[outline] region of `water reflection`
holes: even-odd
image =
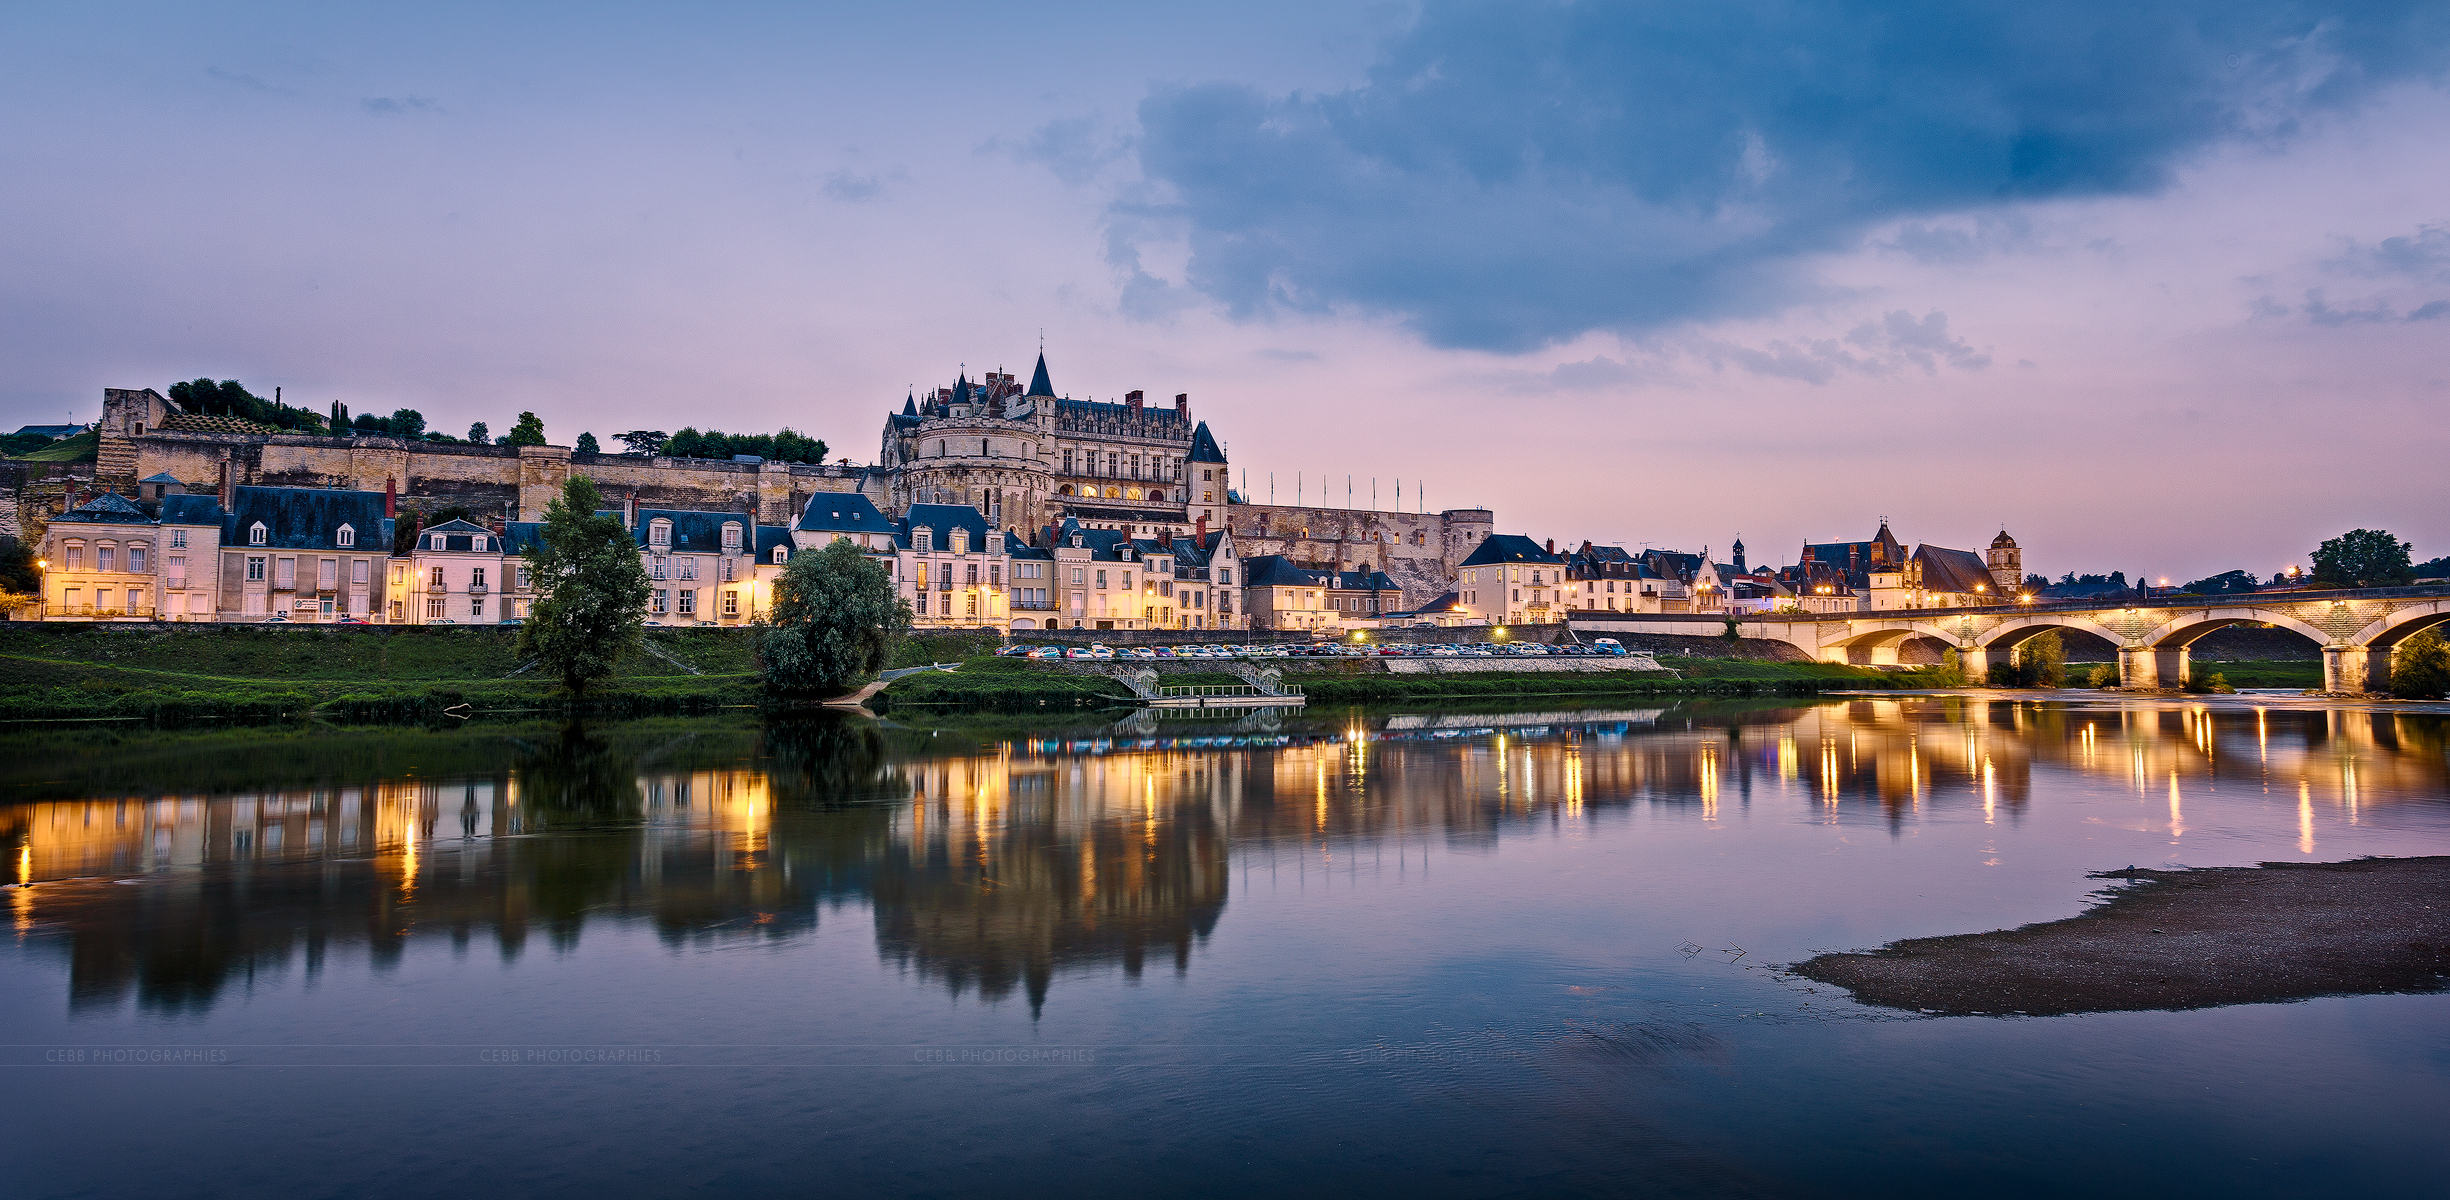
[[[1666,820],[1714,823],[1764,816],[1906,834],[1920,821],[1969,819],[2013,828],[2036,803],[2036,777],[2053,774],[2134,799],[2127,819],[2178,846],[2206,825],[2201,802],[2235,793],[2275,797],[2300,855],[2384,807],[2443,794],[2444,746],[2438,719],[2367,712],[2199,705],[2067,706],[1919,698],[1807,706],[1465,714],[1245,715],[1228,724],[1152,719],[1058,731],[909,729],[845,719],[760,726],[681,722],[429,735],[328,735],[269,748],[243,734],[170,745],[108,739],[20,747],[15,803],[0,811],[13,877],[7,900],[20,943],[66,953],[73,1007],[202,1011],[230,990],[295,970],[312,980],[343,947],[382,972],[421,936],[518,960],[534,938],[568,951],[593,921],[641,922],[675,948],[791,939],[865,906],[881,959],[953,995],[998,1000],[1019,991],[1036,1010],[1067,971],[1140,972],[1152,955],[1182,973],[1225,915],[1239,860],[1351,862],[1362,845],[1405,865],[1415,843],[1463,847],[1640,810]]]

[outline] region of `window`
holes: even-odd
[[[1075,567],[1071,571],[1070,582],[1076,586],[1082,585],[1084,581],[1084,568]]]
[[[772,561],[778,565],[786,564],[788,557],[788,547],[779,545],[772,550]]]
[[[649,523],[649,544],[659,548],[668,548],[672,541],[672,525],[668,519],[658,518]]]
[[[1229,569],[1220,569],[1218,572],[1218,583],[1222,585],[1229,585],[1233,582],[1232,577],[1232,571]]]
[[[436,620],[445,619],[445,600],[439,597],[429,598],[427,605],[427,616],[429,620]]]
[[[144,572],[147,568],[147,548],[141,545],[132,545],[127,548],[127,569],[132,572]]]
[[[740,611],[738,598],[739,594],[737,589],[725,589],[722,594],[722,615],[726,617],[737,617]]]
[[[404,620],[404,602],[399,600],[390,600],[387,607],[387,616],[390,621],[397,622]]]
[[[679,560],[679,579],[686,581],[694,581],[697,577],[698,560],[693,557],[686,557]]]
[[[294,590],[296,583],[296,558],[284,556],[275,560],[274,587],[279,590]]]
[[[116,546],[108,544],[103,544],[96,547],[96,570],[107,572],[116,570],[115,563]]]
[[[185,549],[188,544],[188,532],[183,529],[175,529],[170,532],[170,544],[172,548]]]
[[[1001,564],[990,564],[989,571],[989,584],[993,587],[999,587],[1003,585]]]
[[[516,568],[516,581],[518,590],[531,590],[533,586],[533,578],[532,569],[525,565],[521,565]]]
[[[354,547],[355,543],[356,533],[352,526],[344,524],[336,531],[335,544],[340,547]]]
[[[335,590],[337,586],[337,578],[338,560],[331,558],[325,558],[318,561],[317,582],[318,590]]]
[[[405,581],[406,567],[395,564],[391,570],[391,586],[396,587],[403,586]]]
[[[175,587],[185,587],[186,559],[184,555],[168,555],[165,560],[165,579],[168,586]]]
[[[932,552],[933,546],[932,530],[924,528],[913,529],[913,548],[922,553]]]
[[[682,589],[677,594],[678,603],[677,614],[683,616],[694,616],[696,609],[696,600],[697,592],[693,589]]]
[[[667,612],[669,599],[669,592],[665,590],[656,590],[651,593],[650,613],[657,615],[662,615]]]
[[[369,560],[360,558],[353,561],[351,565],[351,582],[354,587],[362,589],[370,583],[371,565]]]
[[[979,565],[975,563],[966,563],[965,568],[964,584],[970,586],[975,587],[979,581]]]
[[[473,592],[478,592],[486,590],[486,568],[480,566],[472,568],[469,590]]]
[[[249,529],[249,544],[258,546],[267,544],[268,531],[266,526],[260,522],[256,522]]]
[[[951,531],[949,541],[951,553],[964,554],[969,553],[968,530],[957,528]]]
[[[920,615],[925,615],[928,611],[928,595],[922,590],[916,595],[914,603],[914,612]]]
[[[471,547],[473,551],[484,552],[488,550],[488,538],[480,535],[471,537]]]
[[[470,602],[470,614],[472,618],[482,618],[485,614],[486,600],[481,596],[472,596]]]
[[[439,591],[445,589],[444,568],[437,566],[431,569],[430,586],[432,590]]]
[[[65,588],[62,594],[64,607],[74,609],[82,605],[84,593],[81,588]]]
[[[1107,577],[1107,572],[1099,569],[1096,573],[1096,587],[1100,589],[1104,589],[1108,586]]]
[[[725,523],[722,532],[722,549],[725,554],[739,554],[742,546],[742,526],[737,523]]]
[[[246,561],[245,578],[247,582],[261,583],[265,581],[266,559],[261,556],[248,556]]]
[[[446,549],[447,540],[444,534],[432,534],[427,541],[430,549],[438,551]]]

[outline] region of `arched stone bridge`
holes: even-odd
[[[2177,688],[2188,679],[2190,646],[2204,635],[2232,624],[2265,624],[2298,632],[2322,647],[2326,692],[2355,693],[2386,686],[2392,656],[2409,635],[2450,620],[2450,587],[2425,587],[2277,593],[2104,605],[2075,603],[1815,614],[1767,614],[1737,618],[1742,637],[1786,641],[1821,661],[1896,664],[1903,644],[1922,638],[1959,651],[1969,677],[1978,679],[2025,641],[2049,629],[2082,631],[2117,645],[2122,687]],[[1625,614],[1574,612],[1569,622],[1576,631],[1603,635],[1613,631],[1690,636],[1720,633],[1726,618],[1708,614]]]

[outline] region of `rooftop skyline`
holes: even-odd
[[[17,185],[0,195],[2,422],[92,419],[103,389],[227,377],[309,407],[419,408],[439,430],[539,413],[555,443],[636,428],[800,429],[865,462],[884,411],[967,370],[1026,371],[1043,334],[1057,387],[1080,400],[1187,393],[1253,481],[1372,479],[1427,485],[1428,507],[1490,506],[1504,529],[1546,539],[1721,548],[1741,532],[1755,561],[1792,562],[1800,543],[1868,537],[1884,513],[1905,541],[1978,549],[2005,526],[2035,572],[2271,573],[2348,527],[2388,527],[2428,558],[2450,551],[2441,419],[2450,313],[2450,99],[2441,90],[2450,23],[2436,6],[2076,4],[1987,16],[1897,4],[1788,10],[1257,4],[1211,14],[1086,5],[1023,13],[953,4],[861,10],[423,7],[412,14],[126,5],[0,15],[0,146]]]

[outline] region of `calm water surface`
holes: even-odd
[[[892,1194],[1935,1195],[2436,1193],[2450,1161],[2450,996],[2347,997],[2180,1013],[1942,1019],[1868,1008],[1774,969],[1818,951],[2059,918],[2083,910],[2106,869],[2450,853],[2443,724],[2435,717],[2221,705],[2028,705],[1913,698],[1801,706],[1453,715],[1370,713],[1060,726],[692,721],[342,733],[43,733],[0,741],[0,815],[13,934],[0,956],[11,1195]]]

